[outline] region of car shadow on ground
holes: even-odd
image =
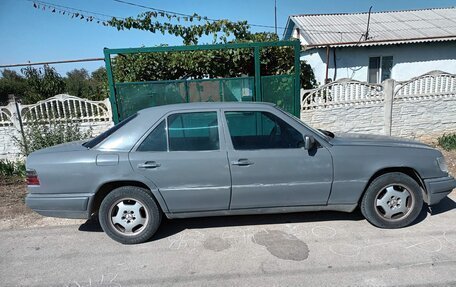
[[[453,210],[451,209],[456,209],[456,202],[454,201],[449,197],[446,197],[440,201],[439,204],[431,206],[430,209],[431,216],[436,215],[449,211]]]
[[[169,220],[164,217],[161,226],[151,240],[152,241],[163,239],[179,233],[187,229],[199,229],[221,227],[243,226],[298,223],[311,222],[334,221],[359,221],[365,219],[358,208],[354,212],[350,213],[327,211],[293,213],[277,214],[245,215],[208,217]],[[421,212],[416,220],[410,225],[414,225],[424,220],[429,215],[434,216],[451,210],[456,208],[456,202],[447,197],[437,205],[430,208],[425,204]],[[103,231],[96,217],[88,220],[79,227],[79,231],[90,232],[101,232]]]

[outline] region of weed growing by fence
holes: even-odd
[[[34,122],[29,122],[27,126],[24,128],[25,142],[22,137],[14,137],[14,140],[18,143],[22,155],[26,156],[34,151],[59,144],[86,139],[92,137],[92,130],[90,129],[82,131],[79,122],[63,121],[53,121],[49,123],[40,123],[36,121]]]
[[[16,161],[16,162],[8,160],[0,160],[0,175],[9,177],[14,176],[25,177],[25,163],[22,161]]]
[[[456,133],[452,133],[454,134],[445,134],[442,136],[438,138],[438,144],[443,148],[446,150],[452,150],[456,149]]]

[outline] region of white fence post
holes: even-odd
[[[395,81],[392,79],[388,79],[383,82],[384,102],[384,130],[385,134],[389,136],[391,135],[392,123],[392,115],[393,103],[394,93]]]
[[[106,106],[109,119],[112,120],[112,110],[111,103],[109,98],[106,98],[103,102],[105,105]]]

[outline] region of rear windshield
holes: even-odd
[[[84,143],[83,146],[87,148],[93,148],[105,139],[111,135],[119,129],[137,116],[137,112],[135,114],[129,117],[107,130],[96,137],[89,141]]]

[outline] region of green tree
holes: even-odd
[[[125,81],[166,80],[189,78],[220,77],[234,77],[242,75],[253,75],[253,53],[247,49],[233,49],[235,50],[211,51],[197,51],[182,53],[164,53],[125,55],[117,57],[114,62],[114,73],[118,79]],[[231,41],[239,42],[250,41],[276,41],[280,39],[273,33],[251,33],[248,21],[232,21],[225,19],[216,20],[196,14],[187,15],[158,10],[153,10],[142,13],[137,16],[118,19],[114,17],[107,21],[98,20],[93,16],[86,14],[82,16],[81,11],[75,12],[66,12],[73,18],[113,27],[119,30],[127,30],[134,29],[158,33],[173,35],[182,39],[185,45],[197,45],[202,37],[212,35],[214,43],[225,43]],[[274,75],[292,72],[294,54],[292,49],[284,47],[273,47],[262,50],[261,69],[262,75]],[[301,63],[301,88],[313,88],[316,84],[312,70],[307,63]],[[34,3],[33,6],[37,9],[55,12],[63,12],[60,7],[44,3]]]
[[[150,81],[161,80],[171,80],[191,78],[205,78],[254,76],[254,64],[253,49],[233,49],[200,51],[178,52],[147,53],[131,54],[117,56],[113,62],[114,72],[116,80],[120,82]],[[293,72],[294,68],[294,51],[292,47],[270,47],[261,49],[261,75],[272,75],[289,74]],[[312,70],[307,63],[301,61],[301,87],[306,89],[314,87],[316,83]],[[266,42],[279,41],[278,36],[272,33],[257,33],[255,34],[250,34],[244,38],[236,40],[236,42]]]
[[[79,122],[73,122],[69,121],[52,121],[48,123],[41,123],[37,121],[30,121],[26,127],[25,125],[24,133],[25,139],[19,136],[13,136],[14,141],[18,144],[22,155],[27,156],[34,151],[59,144],[74,141],[87,139],[92,137],[92,129],[83,129]]]
[[[100,67],[89,75],[89,73],[85,68],[79,69],[75,69],[71,71],[67,72],[67,75],[65,79],[66,87],[66,92],[71,95],[92,100],[102,100],[108,97],[108,87],[106,70],[104,67]]]
[[[90,77],[88,71],[84,68],[80,69],[74,69],[66,73],[66,78],[64,79],[65,83],[65,89],[66,93],[70,94],[70,95],[82,98],[90,98],[92,93],[90,82]]]
[[[65,92],[65,82],[63,78],[59,75],[55,69],[47,65],[44,65],[43,68],[35,68],[30,66],[25,68],[21,70],[25,77],[27,88],[23,98],[23,102],[27,104],[34,103],[38,101],[43,100],[61,93]]]
[[[90,85],[92,90],[92,95],[89,99],[96,100],[103,100],[107,98],[109,94],[108,82],[107,77],[106,69],[104,67],[100,67],[91,73],[90,81]]]
[[[185,45],[193,45],[198,44],[199,39],[204,35],[212,35],[214,43],[218,41],[226,42],[231,35],[235,38],[245,38],[249,33],[250,25],[245,21],[231,21],[226,19],[214,20],[209,20],[205,17],[200,16],[196,13],[187,17],[180,17],[174,14],[158,13],[153,11],[149,11],[138,15],[137,17],[130,17],[122,19],[113,18],[104,24],[121,30],[128,29],[126,30],[135,29],[149,31],[153,33],[159,32],[163,34],[168,34],[182,38]],[[166,17],[165,22],[155,21],[156,17]],[[180,24],[185,21],[188,24]],[[199,24],[192,24],[195,22],[199,22]]]
[[[27,89],[26,81],[20,74],[13,70],[6,69],[2,71],[0,81],[0,104],[3,105],[7,104],[9,94],[13,94],[18,97],[20,97],[24,95]]]

